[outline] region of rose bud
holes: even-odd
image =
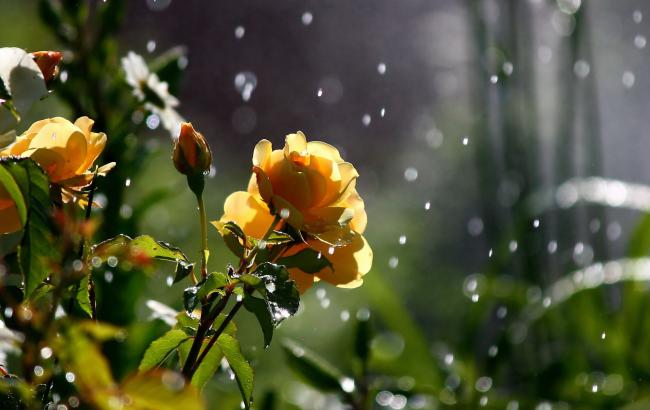
[[[175,145],[173,155],[173,161],[176,168],[179,172],[187,176],[203,175],[204,173],[209,172],[212,159],[211,151],[203,135],[195,130],[191,123],[182,123],[179,137]]]
[[[51,82],[58,73],[58,65],[62,59],[62,53],[57,51],[38,51],[31,53],[34,59],[34,60],[40,69],[44,77],[46,83]]]

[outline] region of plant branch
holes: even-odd
[[[243,304],[243,298],[237,302],[224,320],[219,327],[212,336],[207,346],[203,350],[190,371],[189,376],[190,379],[199,367],[202,362],[227,326],[232,320],[239,310]]]
[[[202,263],[201,270],[201,275],[204,280],[207,276],[207,262],[209,250],[208,250],[207,227],[207,220],[203,197],[202,195],[197,195],[197,199],[198,203],[200,218],[201,238],[202,249],[201,250],[201,259]]]
[[[204,339],[214,320],[225,307],[231,294],[230,290],[215,306],[214,310],[210,313],[209,305],[203,305],[200,323],[189,353],[182,370],[183,375],[190,380],[193,374],[192,368],[199,354]]]

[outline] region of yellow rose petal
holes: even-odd
[[[361,235],[357,235],[355,239],[349,245],[333,249],[323,243],[316,241],[309,241],[309,245],[318,251],[332,263],[334,270],[328,267],[315,274],[316,276],[323,280],[340,287],[356,287],[361,285],[363,276],[368,273],[371,267],[373,258],[373,252],[365,238]]]
[[[223,222],[227,222],[231,221],[239,225],[246,234],[255,238],[259,239],[263,237],[274,220],[274,218],[264,203],[256,200],[254,196],[247,192],[243,191],[237,191],[228,196],[224,204],[224,215],[219,219]]]

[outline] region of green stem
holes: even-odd
[[[219,327],[212,336],[206,347],[205,347],[196,361],[189,374],[190,381],[193,375],[199,367],[202,362],[227,326],[232,320],[236,314],[243,304],[243,298],[237,302],[224,320]]]
[[[201,237],[202,244],[201,257],[202,264],[201,269],[202,278],[205,279],[207,276],[207,261],[209,253],[208,247],[207,230],[207,220],[205,208],[203,199],[202,195],[197,195],[198,204],[200,217]]]
[[[231,293],[227,293],[216,305],[213,311],[211,313],[208,305],[204,305],[202,309],[201,320],[185,363],[182,370],[183,375],[190,381],[194,372],[193,370],[194,364],[199,354],[204,339],[214,320],[225,307],[230,297]]]

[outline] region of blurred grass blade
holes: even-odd
[[[282,346],[286,354],[289,367],[293,370],[306,382],[317,389],[325,391],[341,391],[340,381],[344,379],[345,375],[333,365],[323,358],[315,353],[306,349],[293,340],[286,339],[282,342]]]

